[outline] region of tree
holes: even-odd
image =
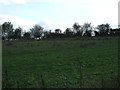
[[[91,23],[84,23],[82,27],[82,36],[86,35],[87,36],[91,36],[92,28]]]
[[[13,24],[10,23],[12,22],[4,22],[2,25],[2,35],[6,35],[7,34],[8,41],[11,37],[12,39],[14,35],[13,34]]]
[[[30,33],[29,32],[25,32],[23,35],[24,38],[26,39],[30,39]]]
[[[39,40],[43,32],[43,29],[40,25],[36,24],[35,27],[34,25],[32,29],[30,29],[31,33],[34,38],[39,38]]]
[[[99,30],[100,35],[104,36],[110,34],[110,24],[106,23],[107,24],[102,24],[97,26],[97,27]]]
[[[14,38],[16,39],[20,39],[21,37],[22,29],[23,28],[19,27],[15,29],[14,34]]]
[[[0,34],[2,34],[2,25],[0,23]]]
[[[64,34],[68,37],[71,37],[73,34],[72,30],[69,28],[67,28],[64,33],[66,33]]]
[[[80,27],[82,27],[77,23],[75,22],[73,25],[74,33],[76,33],[80,31]]]
[[[2,25],[0,23],[0,36],[1,38],[0,39],[4,40],[5,38],[2,34]]]
[[[99,36],[99,32],[97,31],[93,31],[95,32],[95,36]]]

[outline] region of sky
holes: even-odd
[[[81,25],[83,25],[85,22],[92,23],[92,26],[96,27],[97,25],[102,24],[109,23],[113,29],[118,27],[118,4],[119,0],[0,0],[0,24],[2,24],[5,22],[11,22],[14,26],[14,28],[21,27],[22,27],[24,31],[28,31],[31,28],[36,24],[38,24],[42,26],[45,30],[54,30],[58,28],[62,30],[63,31],[67,28],[72,28],[73,24],[76,22],[77,22]]]

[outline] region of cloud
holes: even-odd
[[[11,15],[0,15],[0,24],[3,24],[5,22],[11,22],[13,24],[14,28],[20,27],[19,26],[23,28],[24,31],[29,31],[29,29],[33,27],[35,24],[39,24],[40,25],[46,30],[50,30],[54,31],[54,30],[59,28],[60,29],[63,31],[68,27],[71,25],[65,24],[67,23],[53,21],[49,19],[46,18],[37,23],[38,22],[30,21],[32,20],[23,19],[19,17]]]
[[[78,21],[83,22],[81,23],[86,22],[90,22],[94,25],[96,26],[96,25],[104,23],[110,23],[113,28],[117,28],[118,22],[118,1],[120,0],[84,0],[80,3],[74,5],[76,5],[73,9],[75,9],[79,11],[80,12],[82,13],[79,13],[84,15],[78,15],[81,17],[78,17],[74,20]],[[72,8],[73,7],[67,6],[63,8],[70,8],[68,9],[72,10]],[[78,6],[78,4],[79,4],[81,5]],[[82,6],[81,4],[82,2]]]
[[[29,2],[56,2],[56,0],[0,0],[0,4],[8,5],[15,4],[25,4]],[[58,0],[58,1],[59,1],[60,0]]]
[[[8,5],[13,4],[24,4],[29,0],[0,0],[0,4]]]
[[[47,18],[45,18],[38,23],[38,24],[44,27],[45,29],[54,31],[56,29],[62,29],[60,30],[65,31],[66,28],[70,27],[70,25],[63,22],[61,22],[53,21]]]
[[[118,0],[84,0],[0,0],[0,3],[7,5],[14,4],[26,4],[30,2],[46,2],[51,3],[53,4],[49,4],[54,6],[53,11],[54,11],[54,15],[53,16],[52,11],[46,7],[44,11],[46,10],[50,10],[45,12],[50,12],[50,14],[47,13],[44,18],[43,16],[42,18],[43,18],[38,24],[42,25],[45,29],[53,29],[59,28],[63,30],[64,30],[68,27],[72,27],[72,24],[75,22],[80,22],[81,26],[84,22],[90,22],[95,26],[99,24],[106,23],[108,22],[109,23],[114,27],[116,27],[118,23],[118,10],[117,3],[118,5]],[[26,29],[30,28],[32,28],[30,27],[37,23],[30,20],[20,18],[16,16],[10,15],[0,15],[1,22],[9,20],[10,21],[14,23],[16,27],[17,26],[20,25]],[[34,19],[35,16],[32,14],[31,18]],[[3,9],[7,7],[5,7],[3,8],[0,9],[6,11]],[[33,11],[34,11],[37,10],[33,8]],[[47,16],[47,14],[50,15],[52,16]],[[52,20],[49,18],[53,18]],[[30,8],[31,12],[32,12],[32,11]],[[60,21],[63,20],[62,22]],[[47,5],[49,5],[48,3]],[[40,9],[39,10],[40,12]],[[48,18],[45,18],[46,17]],[[55,20],[57,21],[54,21]]]
[[[25,19],[20,18],[16,16],[10,15],[0,15],[0,24],[3,24],[5,22],[11,22],[13,24],[14,28],[16,28],[20,26],[21,27],[25,30],[28,31],[29,29],[29,28],[33,27],[33,25],[37,24],[33,21]]]
[[[49,3],[62,3],[62,4],[64,3],[67,4],[66,6],[68,6],[70,4],[70,5],[77,4],[77,5],[75,5],[75,8],[78,5],[82,3],[84,3],[84,5],[86,4],[87,6],[89,3],[92,3],[95,4],[97,2],[97,3],[102,3],[102,4],[105,4],[106,3],[106,4],[110,2],[113,1],[113,2],[118,2],[119,0],[0,0],[0,2],[1,4],[10,5],[10,4],[24,4],[29,2],[49,2]],[[68,4],[68,3],[70,3]]]
[[[30,2],[43,2],[56,3],[72,3],[70,4],[75,3],[80,3],[86,1],[84,2],[97,1],[95,0],[0,0],[0,3],[5,5],[16,4],[24,4]]]

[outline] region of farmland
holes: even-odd
[[[72,38],[66,39],[43,40],[37,41],[29,40],[23,41],[25,40],[19,41],[10,41],[12,42],[3,41],[2,46],[2,50],[3,78],[3,88],[69,88],[102,88],[106,87],[109,88],[113,88],[118,87],[118,38],[116,37],[89,37],[91,38],[86,38],[76,39]]]

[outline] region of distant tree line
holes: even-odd
[[[56,30],[53,32],[50,31],[52,30],[43,30],[45,29],[41,26],[37,24],[32,27],[34,28],[32,28],[27,32],[23,32],[23,29],[20,27],[19,27],[15,29],[13,28],[13,24],[10,22],[4,22],[1,26],[0,24],[0,28],[2,32],[1,31],[2,35],[2,40],[8,40],[8,41],[12,39],[12,40],[15,39],[13,40],[28,39],[39,39],[37,40],[48,38],[48,39],[55,38],[59,38],[74,37],[88,37],[95,36],[95,37],[99,36],[103,37],[108,36],[120,36],[120,28],[114,29],[111,28],[110,23],[109,25],[108,23],[99,25],[96,27],[94,27],[90,24],[92,23],[85,23],[82,25],[78,25],[80,24],[75,22],[73,25],[73,28],[66,28],[66,29],[62,34],[62,30],[58,29],[54,29]]]

